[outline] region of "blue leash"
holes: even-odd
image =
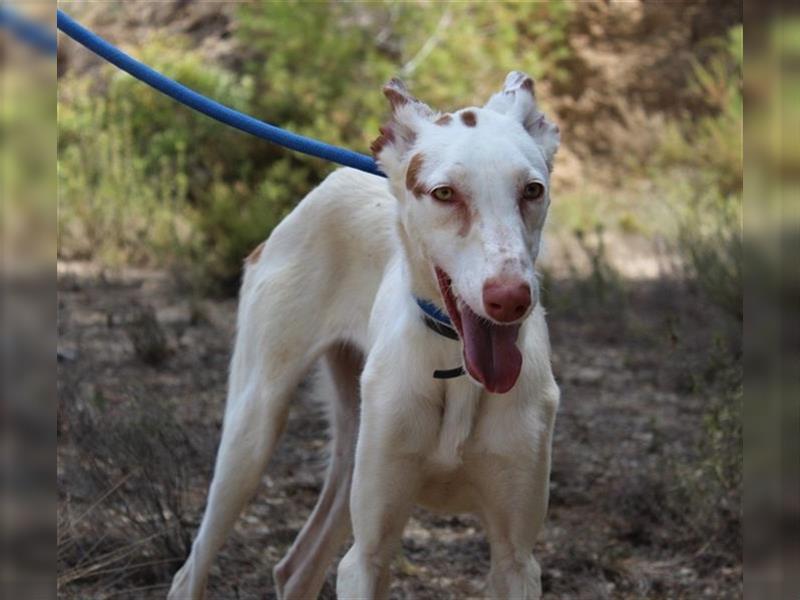
[[[228,125],[287,148],[379,176],[385,177],[372,157],[349,150],[330,145],[307,137],[292,133],[254,118],[210,99],[187,87],[169,78],[131,57],[81,25],[61,10],[57,10],[57,28],[104,59],[138,79],[179,102]]]
[[[344,165],[385,178],[372,157],[289,132],[261,121],[208,98],[189,88],[169,78],[131,57],[77,22],[61,10],[57,10],[57,28],[104,59],[138,79],[179,102],[223,123],[266,140],[296,151]],[[57,42],[54,36],[42,26],[27,19],[5,6],[0,6],[0,27],[5,27],[20,40],[47,54],[54,55],[57,49]]]
[[[19,40],[35,48],[42,53],[48,55],[55,55],[57,48],[57,42],[55,37],[50,30],[39,24],[29,20],[7,6],[0,6],[0,27],[5,27]]]

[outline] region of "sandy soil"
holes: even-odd
[[[220,427],[236,301],[194,298],[175,288],[167,273],[129,270],[113,275],[88,264],[59,265],[59,457],[61,598],[163,598],[170,574],[178,568],[186,540],[198,526]],[[696,440],[702,433],[703,399],[690,382],[706,358],[718,324],[690,293],[673,283],[642,280],[627,283],[619,298],[599,304],[575,301],[573,282],[549,281],[548,302],[555,370],[563,393],[554,446],[550,512],[534,552],[542,566],[546,599],[654,598],[728,598],[741,596],[741,565],[734,552],[692,535],[682,520],[672,498],[674,462],[691,459]],[[326,435],[324,413],[301,388],[285,436],[256,497],[243,514],[215,566],[209,582],[209,598],[274,598],[270,570],[285,552],[313,506],[324,474]],[[402,556],[393,565],[392,598],[481,598],[490,550],[476,519],[467,515],[440,516],[417,510],[405,531]],[[157,405],[185,436],[154,451],[160,422],[141,428],[140,437],[114,437],[138,415]],[[177,546],[155,545],[142,532],[157,536],[162,529],[141,498],[168,498],[174,476],[179,478],[179,499],[158,517],[180,529]],[[155,332],[150,355],[140,333],[149,327]],[[334,598],[332,568],[321,597]],[[112,553],[129,547],[122,559]],[[151,475],[137,479],[138,468]],[[158,493],[147,495],[150,484]]]

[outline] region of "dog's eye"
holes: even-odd
[[[526,200],[538,200],[542,198],[544,194],[544,186],[537,182],[531,182],[526,185],[523,191],[523,198]]]
[[[431,192],[432,196],[437,200],[443,202],[447,202],[451,201],[454,197],[454,191],[451,187],[443,186],[435,189]]]

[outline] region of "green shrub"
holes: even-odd
[[[177,275],[203,291],[234,289],[243,256],[270,232],[276,221],[272,208],[255,197],[263,190],[263,174],[255,166],[265,144],[180,105],[110,66],[94,79],[77,78],[60,87],[59,144],[60,222],[59,254],[66,257],[94,258],[108,264],[155,264],[174,267]],[[174,40],[168,46],[153,38],[143,52],[143,61],[201,92],[239,109],[248,111],[248,82],[209,64]],[[104,86],[102,94],[93,90]]]
[[[737,319],[742,320],[742,114],[742,26],[731,30],[728,39],[714,44],[716,52],[706,66],[696,63],[693,93],[703,97],[711,107],[711,113],[694,120],[687,119],[669,126],[656,166],[665,172],[659,176],[662,190],[668,201],[674,202],[678,221],[677,244],[688,273],[712,301]]]
[[[90,134],[83,135],[60,150],[58,164],[59,190],[59,254],[71,258],[95,257],[111,264],[140,264],[179,244],[179,240],[186,196],[185,173],[181,172],[182,155],[161,158],[159,171],[148,169],[142,156],[137,154],[131,142],[132,136],[129,117],[120,114],[113,126],[106,128],[92,128]],[[96,109],[103,110],[107,106],[100,104]]]

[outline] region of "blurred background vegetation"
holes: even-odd
[[[151,66],[230,106],[299,133],[366,153],[386,112],[380,85],[397,74],[406,80],[417,95],[441,110],[485,102],[509,70],[521,69],[535,76],[543,105],[562,126],[564,146],[557,161],[552,233],[656,238],[679,253],[683,264],[710,296],[733,313],[740,313],[741,153],[741,86],[742,30],[733,14],[714,14],[701,4],[685,13],[646,4],[617,13],[589,3],[474,4],[248,3],[201,3],[189,11],[180,2],[154,6],[76,4],[65,8]],[[291,153],[231,129],[180,106],[123,73],[67,45],[62,54],[59,93],[60,258],[89,258],[111,265],[131,264],[169,266],[181,280],[201,291],[235,293],[242,259],[290,209],[333,168],[332,164]]]
[[[542,106],[561,127],[563,144],[555,164],[552,205],[542,266],[545,302],[556,320],[625,319],[634,281],[657,281],[662,295],[687,295],[715,316],[698,336],[702,359],[682,353],[677,313],[662,317],[675,353],[664,352],[664,364],[686,366],[685,391],[706,401],[694,452],[653,477],[664,477],[665,497],[638,499],[675,518],[669,529],[721,544],[734,556],[740,554],[742,275],[742,81],[743,35],[740,4],[707,0],[683,4],[644,2],[429,3],[261,2],[60,3],[64,9],[103,36],[161,72],[229,106],[295,132],[365,153],[387,113],[380,86],[395,75],[404,79],[417,96],[441,111],[485,103],[511,69],[533,74]],[[62,38],[59,50],[58,121],[59,259],[92,261],[108,267],[147,266],[166,270],[192,296],[231,296],[237,291],[243,259],[334,165],[290,152],[227,127],[179,105]],[[655,333],[638,331],[635,319],[627,319],[625,344],[651,343]]]

